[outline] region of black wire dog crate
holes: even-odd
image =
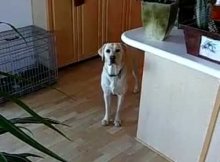
[[[58,73],[56,59],[56,55],[54,47],[54,39],[53,34],[35,26],[26,26],[28,27],[19,28],[18,30],[24,38],[24,39],[18,34],[13,30],[8,31],[0,32],[0,72],[11,74],[18,76],[17,78],[9,76],[0,75],[0,91],[1,91],[14,96],[21,96],[35,91],[52,84],[56,82],[58,77]],[[4,102],[6,98],[0,97],[0,103]],[[23,77],[25,79],[19,79]]]

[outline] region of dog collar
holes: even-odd
[[[118,73],[119,74],[108,74],[109,77],[119,77],[120,79],[121,75],[121,74],[123,70],[124,66],[123,66]],[[107,71],[107,73],[108,73],[108,72]]]

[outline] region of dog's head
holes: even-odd
[[[106,64],[111,65],[115,64],[116,65],[121,65],[123,62],[124,61],[125,45],[121,43],[107,43],[105,44],[100,48],[98,52],[99,54],[102,58],[102,59]]]

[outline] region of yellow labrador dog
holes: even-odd
[[[125,55],[125,47],[123,44],[119,43],[106,43],[100,48],[98,52],[104,62],[103,70],[101,76],[101,86],[103,91],[105,106],[105,113],[104,117],[102,121],[102,125],[105,126],[109,125],[111,118],[110,120],[111,113],[110,109],[111,103],[111,95],[117,95],[118,100],[116,112],[114,122],[114,126],[119,127],[121,126],[120,113],[123,104],[124,96],[127,90],[127,69]],[[136,94],[139,90],[139,83],[137,75],[137,66],[133,65],[132,69],[133,68],[132,72],[135,79],[135,84],[134,91]]]

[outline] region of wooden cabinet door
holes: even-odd
[[[137,0],[130,0],[128,1],[127,2],[128,8],[126,25],[126,30],[128,30],[140,27],[142,26],[141,17],[141,1]],[[142,69],[143,68],[144,52],[131,47],[128,47],[127,49],[127,53],[128,55],[134,53],[135,53],[135,55],[136,59],[134,60],[138,66],[138,69]]]
[[[80,61],[91,57],[97,55],[97,53],[99,46],[99,38],[101,31],[99,30],[100,14],[100,5],[99,0],[87,0],[82,6],[78,7],[77,8],[77,31],[73,31],[77,33],[78,33],[77,39],[78,45],[78,61]]]
[[[73,41],[73,37],[75,34],[75,32],[73,30],[73,25],[72,10],[74,9],[71,0],[52,0],[52,18],[53,16],[52,23],[52,27],[55,33],[56,39],[56,47],[58,58],[58,66],[61,67],[77,61],[77,58],[75,54]]]
[[[102,0],[102,13],[103,17],[102,22],[103,29],[102,34],[102,38],[104,42],[116,42],[121,41],[121,34],[126,30],[142,26],[141,25],[141,2],[138,0],[119,0],[121,1],[115,0]]]
[[[128,18],[128,27],[127,25],[128,29],[132,29],[135,28],[140,27],[142,26],[141,17],[141,1],[139,0],[129,0],[128,2],[128,6],[129,10],[127,18]]]
[[[102,30],[103,38],[103,42],[116,42],[121,41],[121,35],[125,30],[126,12],[126,1],[128,0],[102,0],[102,11],[103,17],[102,21],[103,25],[103,32]]]
[[[52,5],[51,9],[52,11],[52,20],[50,26],[54,30],[56,37],[56,44],[58,56],[58,63],[60,67],[79,61],[84,60],[93,56],[97,55],[97,51],[102,44],[106,42],[121,42],[121,34],[126,30],[137,27],[141,26],[140,15],[140,1],[134,0],[86,0],[84,4],[80,6],[74,7],[74,0],[50,0]]]

